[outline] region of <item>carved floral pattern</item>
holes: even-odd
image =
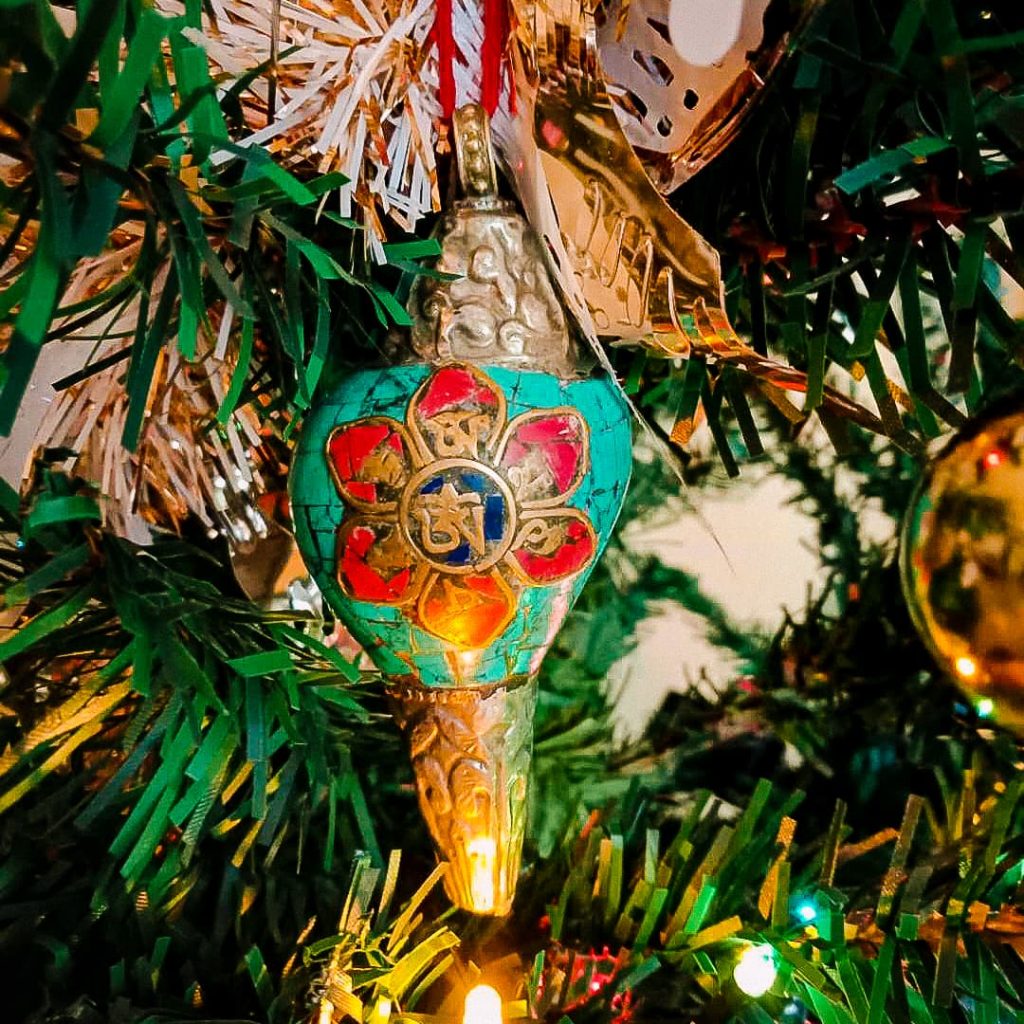
[[[525,828],[529,771],[531,761],[536,679],[524,684],[487,689],[466,687],[452,689],[412,686],[389,689],[397,722],[407,738],[414,770],[421,811],[444,859],[450,864],[444,883],[453,901],[478,913],[506,914],[510,909],[518,872]]]
[[[339,528],[337,574],[342,589],[350,598],[399,606],[420,627],[463,650],[486,648],[508,627],[524,586],[547,586],[575,576],[591,562],[598,546],[594,529],[585,512],[565,505],[589,469],[588,428],[577,410],[565,407],[529,411],[508,422],[505,396],[494,380],[473,365],[452,362],[434,370],[409,401],[405,424],[386,416],[367,417],[337,428],[327,440],[327,456],[338,491],[350,510]]]

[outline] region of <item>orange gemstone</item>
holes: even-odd
[[[515,608],[515,596],[499,573],[494,572],[484,575],[438,575],[425,587],[419,603],[419,618],[423,628],[464,650],[480,649],[488,646],[502,633],[512,618]]]

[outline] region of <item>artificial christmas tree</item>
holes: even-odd
[[[1021,268],[1023,20],[1015,5],[956,2],[729,3],[700,26],[701,5],[276,2],[25,2],[0,3],[0,429],[31,409],[38,354],[84,338],[96,350],[55,382],[62,396],[22,480],[0,487],[0,944],[7,1018],[19,1021],[444,1021],[481,1016],[550,1021],[773,1020],[827,1024],[989,1024],[1024,1012],[1021,766],[1017,737],[958,689],[920,640],[901,590],[894,525],[933,495],[930,444],[970,422],[965,439],[984,431],[990,404],[1019,409]],[[451,115],[473,101],[489,109],[508,192],[539,238],[573,331],[636,411],[636,458],[621,521],[633,525],[678,512],[680,488],[742,487],[759,471],[789,479],[815,517],[822,575],[803,610],[780,613],[777,633],[760,638],[708,596],[709,584],[637,552],[628,529],[613,536],[544,658],[537,685],[534,754],[518,893],[506,919],[479,918],[451,907],[378,675],[315,601],[274,600],[281,559],[267,555],[267,586],[241,587],[232,522],[265,523],[289,551],[281,478],[326,398],[392,351],[387,337],[409,330],[408,297],[447,287],[431,220],[454,199]],[[614,739],[607,673],[665,600],[697,613],[736,666],[735,680],[716,694],[699,685],[669,699],[634,741]],[[945,547],[923,534],[905,569],[942,574]],[[983,579],[992,531],[977,552],[943,519],[978,571],[953,579],[962,592]],[[722,65],[695,89],[693,40]],[[867,512],[893,524],[881,542],[867,539]],[[775,574],[773,540],[761,537],[763,575]],[[949,591],[926,591],[948,626]]]

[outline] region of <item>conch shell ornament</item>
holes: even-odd
[[[421,808],[440,856],[448,861],[445,887],[454,904],[483,915],[505,915],[511,910],[525,832],[528,776],[531,762],[536,678],[519,676],[489,687],[393,685],[388,690],[397,722],[407,737]],[[464,197],[444,226],[440,267],[452,280],[421,279],[409,301],[414,321],[408,337],[408,357],[436,364],[455,359],[543,371],[564,377],[580,374],[586,366],[572,342],[536,236],[512,206],[498,198],[488,119],[480,107],[471,104],[456,111],[454,121],[458,168]],[[495,307],[494,293],[508,298]]]
[[[408,302],[413,326],[391,338],[385,375],[366,394],[353,382],[329,431],[307,423],[311,453],[325,435],[335,481],[346,504],[331,559],[342,592],[332,601],[384,672],[395,717],[407,740],[421,809],[440,858],[449,864],[444,883],[454,904],[478,914],[505,915],[511,910],[524,838],[537,673],[545,653],[608,538],[624,496],[631,465],[631,420],[617,385],[571,335],[538,238],[512,203],[499,198],[486,114],[472,104],[454,112],[455,139],[463,197],[443,220],[437,274],[419,277]],[[372,405],[385,388],[397,394],[409,378],[413,394],[394,398],[405,417]],[[293,474],[293,507],[310,509],[302,473]],[[389,605],[401,615],[387,620],[366,602]],[[326,527],[318,551],[332,542]]]

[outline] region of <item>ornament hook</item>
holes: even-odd
[[[469,199],[497,199],[498,194],[496,169],[491,139],[489,118],[483,107],[478,104],[468,104],[456,110],[453,119],[456,159],[462,192]]]

